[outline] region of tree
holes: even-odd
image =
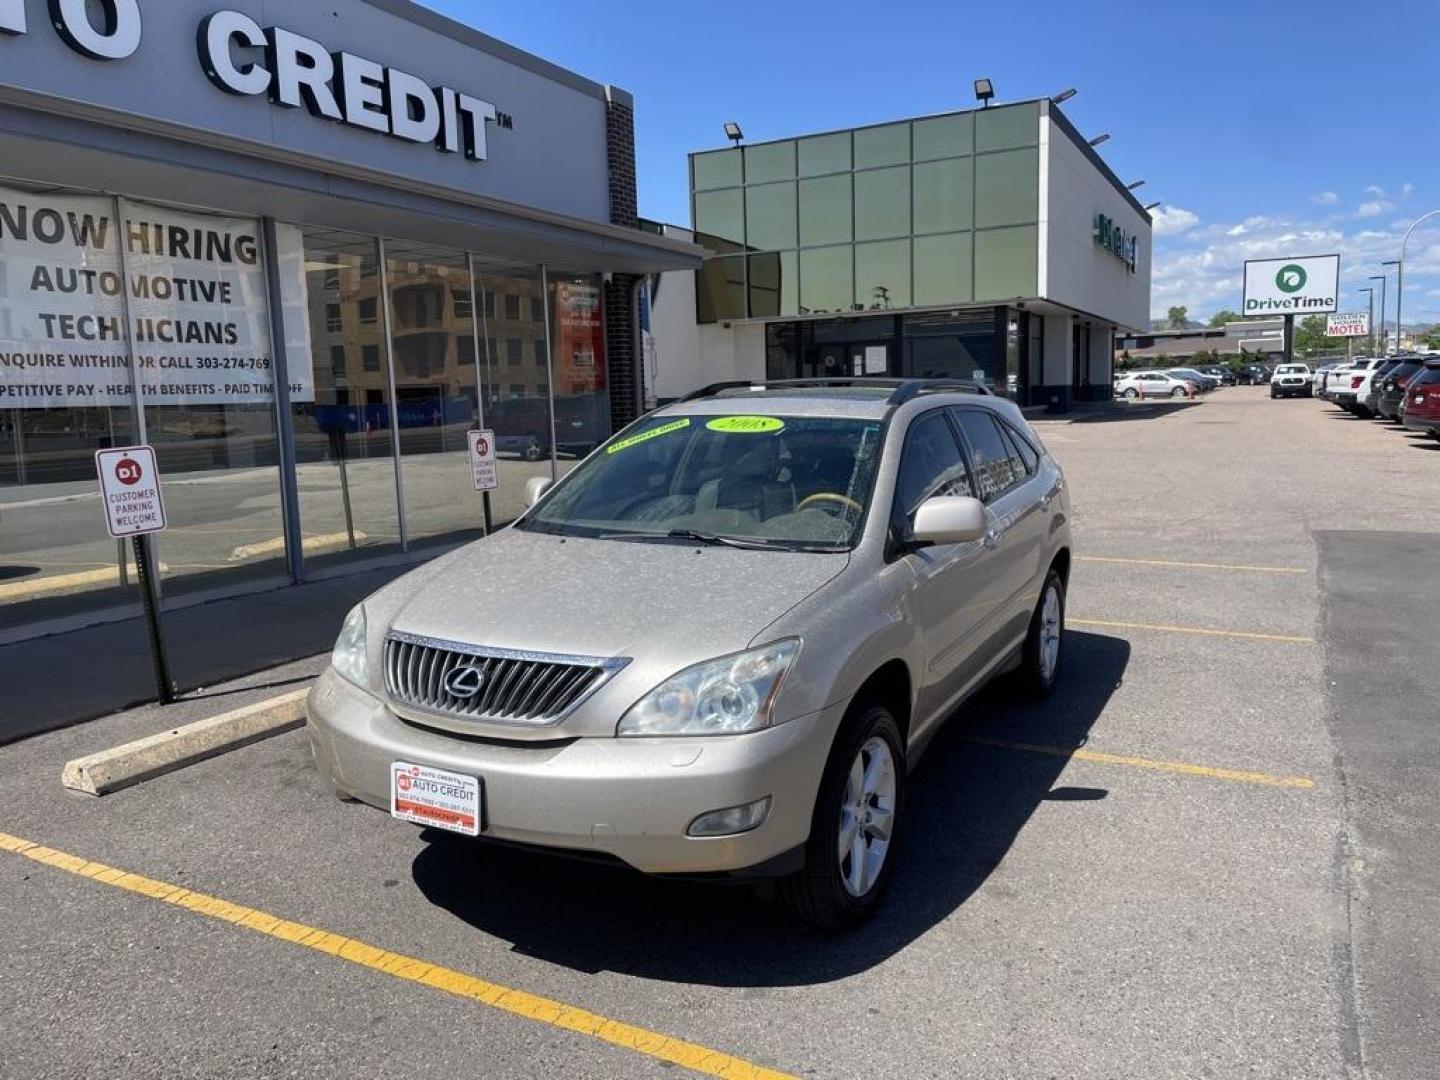
[[[1294,331],[1293,350],[1296,356],[1311,356],[1317,353],[1343,348],[1343,339],[1329,338],[1325,335],[1326,317],[1319,315],[1311,315],[1301,319],[1296,323]]]
[[[1169,328],[1174,330],[1185,329],[1188,322],[1188,308],[1185,306],[1171,306],[1167,312],[1167,323]]]
[[[1208,321],[1209,328],[1218,328],[1227,323],[1241,321],[1242,316],[1235,312],[1228,309],[1222,309],[1212,315]]]

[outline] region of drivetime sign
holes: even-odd
[[[1329,314],[1337,311],[1339,266],[1339,255],[1246,261],[1244,265],[1244,314],[1248,316],[1271,314]]]

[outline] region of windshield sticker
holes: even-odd
[[[709,421],[706,426],[709,430],[724,433],[753,434],[775,434],[783,430],[786,424],[780,418],[750,415],[723,417]]]
[[[607,454],[613,454],[633,446],[663,435],[688,427],[691,423],[687,417],[626,438],[610,445],[606,450]]]

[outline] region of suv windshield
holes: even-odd
[[[880,420],[746,415],[670,417],[647,419],[602,447],[559,485],[552,496],[519,523],[520,528],[559,534],[657,542],[684,541],[799,550],[847,550],[856,543],[874,481],[885,428]]]

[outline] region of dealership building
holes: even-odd
[[[169,527],[157,540],[163,593],[170,604],[265,588],[421,555],[479,534],[486,510],[471,484],[465,431],[483,426],[496,432],[501,482],[488,507],[497,525],[515,514],[528,476],[558,474],[643,407],[640,312],[646,274],[699,268],[701,249],[638,227],[631,97],[623,90],[590,81],[405,0],[337,0],[321,5],[209,0],[0,3],[0,644],[135,612],[134,569],[124,546],[108,537],[94,473],[96,450],[149,442],[157,454]]]
[[[1115,334],[1149,328],[1151,219],[1143,207],[1051,100],[1037,100],[695,153],[690,156],[692,228],[665,227],[663,234],[697,242],[711,253],[698,273],[661,275],[654,287],[654,392],[661,401],[706,383],[732,379],[874,376],[980,379],[1023,403],[1062,411],[1074,401],[1110,398]]]

